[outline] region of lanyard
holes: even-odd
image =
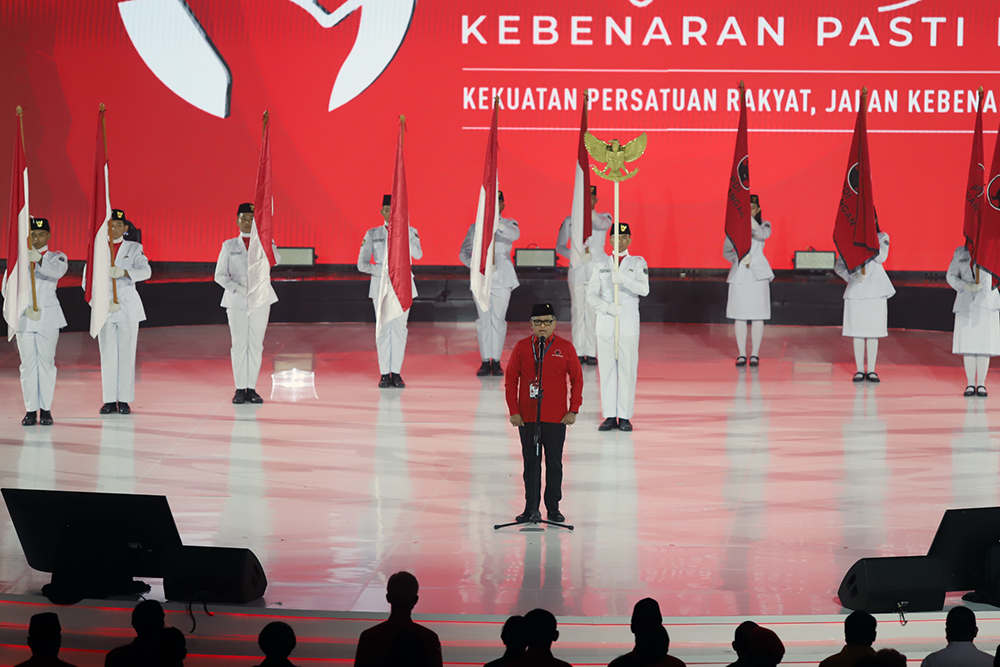
[[[540,360],[538,352],[537,338],[534,338],[532,345],[533,354],[536,367]],[[543,358],[552,344],[552,336],[547,341],[542,352],[541,358]]]

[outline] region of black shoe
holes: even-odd
[[[526,509],[523,513],[516,516],[515,519],[515,523],[527,523],[530,519],[533,513],[532,511]]]
[[[561,523],[565,522],[566,518],[558,509],[553,510],[549,510],[547,513],[547,520],[554,522]]]
[[[489,359],[485,361],[482,361],[480,368],[477,370],[476,375],[478,377],[486,377],[491,375],[492,369],[492,363]]]
[[[598,365],[598,361],[596,357],[592,356],[587,356],[586,359],[586,364],[590,366],[596,366]]]
[[[261,404],[264,402],[261,396],[252,388],[247,388],[245,394],[247,399],[250,403],[257,404]]]
[[[113,402],[104,403],[99,412],[101,414],[110,414],[118,412],[118,407],[117,403]]]
[[[747,357],[740,355],[742,356],[738,356],[735,363],[736,367],[742,367],[746,366],[747,361]]]
[[[629,419],[619,419],[618,426],[619,430],[624,431],[632,431],[633,427]]]
[[[491,372],[492,376],[499,377],[503,377],[503,371],[500,364],[500,360],[491,360]]]
[[[976,395],[980,397],[987,397],[988,395],[987,391],[985,386],[978,386],[976,390]]]
[[[391,376],[391,382],[393,387],[399,388],[403,388],[406,386],[400,374],[394,372]]]
[[[35,412],[27,412],[21,423],[24,426],[33,426],[37,424],[37,416]]]
[[[748,364],[751,367],[755,367],[759,366],[759,357],[755,355],[754,356],[750,356]]]
[[[617,418],[611,417],[604,420],[600,425],[598,431],[609,431],[618,428],[618,423]]]
[[[864,372],[859,371],[852,377],[852,382],[857,383],[864,382],[866,377]]]
[[[46,410],[40,410],[39,420],[39,424],[43,426],[49,426],[53,424],[53,419],[50,411]]]
[[[131,409],[127,402],[118,401],[118,414],[131,414]]]
[[[246,394],[245,389],[237,389],[233,397],[232,402],[234,404],[244,404],[246,401]]]
[[[391,374],[382,374],[378,386],[380,388],[387,388],[393,386]]]
[[[875,372],[870,372],[866,374],[865,378],[868,382],[875,383],[881,382],[878,376]]]
[[[967,386],[962,396],[969,397],[976,395],[976,387],[971,385]]]

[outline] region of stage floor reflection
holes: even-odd
[[[378,389],[372,324],[271,325],[258,390],[266,404],[233,406],[226,326],[142,329],[134,414],[101,416],[98,345],[85,334],[64,334],[59,343],[54,427],[23,427],[16,346],[4,346],[0,360],[0,473],[4,487],[167,495],[184,543],[251,548],[269,575],[268,606],[345,611],[386,611],[384,582],[393,571],[410,570],[421,582],[419,613],[507,615],[542,606],[561,616],[628,617],[637,598],[654,596],[667,616],[762,616],[838,613],[836,589],[846,569],[861,556],[925,554],[942,513],[946,508],[998,505],[998,444],[992,398],[963,398],[964,373],[948,334],[893,330],[879,348],[880,385],[853,384],[852,345],[834,328],[767,327],[759,370],[737,370],[729,325],[643,325],[634,433],[601,432],[597,369],[586,368],[583,412],[567,436],[563,510],[577,530],[494,528],[523,509],[519,442],[508,423],[502,378],[475,378],[479,361],[474,324],[411,324],[403,389]],[[0,593],[37,593],[49,576],[28,568],[5,507],[0,512]],[[514,324],[507,345],[528,329]]]

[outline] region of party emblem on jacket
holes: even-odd
[[[995,209],[1000,210],[1000,175],[996,175],[990,182],[987,188],[987,195],[990,205]]]
[[[744,156],[740,161],[737,167],[737,171],[740,181],[741,186],[745,191],[750,189],[749,179],[750,179],[748,160],[748,156]]]
[[[196,108],[221,118],[229,117],[233,79],[229,66],[185,0],[126,0],[118,3],[119,12],[129,37],[143,61],[156,77],[174,93]],[[337,76],[330,96],[328,110],[333,110],[350,102],[377,80],[393,60],[408,32],[417,0],[347,0],[330,13],[316,0],[289,0],[310,14],[322,28],[333,28],[357,10],[361,10],[357,37]],[[239,17],[240,22],[254,18]]]

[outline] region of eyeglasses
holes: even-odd
[[[547,326],[551,326],[555,323],[555,319],[546,319],[544,320],[532,319],[531,322],[534,325]]]

